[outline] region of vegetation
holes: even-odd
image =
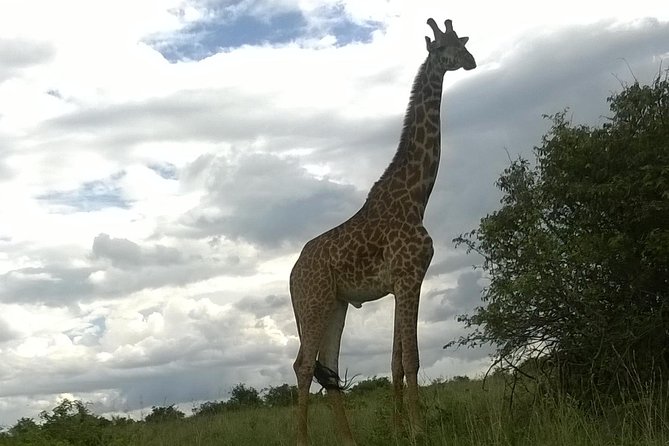
[[[496,364],[521,376],[542,379],[543,383],[588,405],[601,398],[621,401],[627,398],[640,399],[652,387],[654,392],[666,394],[669,375],[669,82],[666,76],[645,87],[635,83],[609,99],[612,116],[599,128],[571,124],[563,112],[552,117],[553,126],[535,151],[536,163],[519,158],[506,169],[496,184],[503,192],[500,209],[482,219],[479,227],[455,240],[484,256],[482,268],[490,279],[483,296],[485,305],[460,319],[476,330],[456,343],[471,346],[490,343],[496,347]]]
[[[177,420],[181,419],[185,417],[185,413],[174,407],[174,405],[163,407],[159,407],[153,406],[150,414],[145,417],[144,421],[147,423],[159,423],[172,420]]]
[[[609,446],[638,445],[661,446],[669,443],[669,426],[657,413],[667,414],[667,399],[651,395],[641,404],[630,402],[613,406],[601,405],[598,415],[583,409],[571,399],[538,398],[532,389],[520,388],[515,391],[513,410],[509,408],[509,389],[505,377],[499,372],[484,381],[460,377],[446,382],[436,382],[421,389],[424,404],[425,436],[417,442],[412,442],[402,428],[395,433],[392,427],[392,390],[384,377],[359,382],[357,392],[352,389],[345,400],[352,427],[359,444],[384,446],[437,445],[464,446],[605,445]],[[64,401],[38,423],[24,418],[0,438],[0,446],[28,445],[35,446],[146,446],[294,445],[294,407],[278,405],[270,406],[264,398],[261,404],[239,405],[214,414],[201,411],[190,417],[157,415],[174,413],[174,407],[154,408],[144,421],[136,422],[123,418],[108,420],[90,414],[85,404],[78,401]],[[338,444],[326,398],[315,395],[311,410],[310,436],[314,446],[333,446]]]

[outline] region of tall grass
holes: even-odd
[[[508,392],[502,379],[490,379],[484,385],[482,381],[464,381],[435,384],[422,388],[425,434],[416,440],[402,430],[396,433],[392,427],[393,403],[390,389],[378,389],[367,394],[348,398],[346,404],[353,431],[360,445],[399,446],[427,445],[431,446],[530,445],[560,446],[599,445],[640,445],[657,446],[669,444],[669,426],[667,422],[666,395],[656,395],[649,392],[646,399],[593,410],[582,408],[567,398],[538,397],[534,394],[518,390],[511,406]],[[229,413],[211,418],[189,419],[163,426],[134,426],[140,436],[135,444],[152,445],[294,445],[293,408],[258,408]],[[315,399],[310,409],[310,437],[314,446],[333,446],[339,443],[331,421],[329,408],[323,399]]]
[[[626,400],[618,404],[584,408],[568,398],[541,396],[522,389],[517,391],[510,407],[509,392],[501,378],[491,378],[484,384],[479,380],[437,383],[421,388],[425,429],[422,436],[413,439],[403,428],[396,431],[392,428],[393,407],[391,388],[381,388],[359,395],[348,395],[346,401],[347,411],[358,445],[401,446],[425,445],[430,446],[530,445],[561,446],[598,445],[615,446],[640,445],[657,446],[669,444],[667,395],[648,390],[644,399]],[[218,415],[193,417],[160,423],[141,423],[106,427],[109,431],[98,444],[107,446],[149,446],[294,445],[294,407],[277,408],[259,407],[226,412]],[[310,407],[310,438],[314,446],[333,446],[339,443],[331,418],[326,399],[315,397]],[[36,446],[48,443],[18,442],[18,438],[0,439],[0,445],[30,444]]]

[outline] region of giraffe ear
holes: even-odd
[[[460,37],[459,40],[462,45],[464,45],[468,42],[469,38],[470,37]]]

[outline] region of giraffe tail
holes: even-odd
[[[314,373],[314,378],[321,386],[327,390],[333,390],[344,391],[349,389],[358,375],[355,375],[349,379],[345,376],[342,381],[337,372],[322,364],[316,359]]]

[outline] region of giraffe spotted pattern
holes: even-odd
[[[417,338],[417,324],[420,289],[433,255],[433,242],[423,224],[424,213],[436,179],[440,157],[440,111],[443,77],[446,71],[476,68],[474,57],[464,48],[468,38],[459,38],[447,19],[445,32],[441,31],[432,18],[427,21],[435,34],[434,42],[426,36],[428,56],[420,68],[414,82],[398,149],[388,168],[372,187],[362,208],[348,220],[306,243],[291,273],[290,292],[300,339],[300,348],[294,366],[298,384],[298,419],[297,444],[303,446],[308,445],[307,424],[307,405],[309,389],[317,362],[335,375],[324,373],[331,378],[325,384],[330,398],[337,429],[344,444],[355,445],[343,407],[341,391],[332,381],[337,372],[341,336],[349,304],[359,308],[366,302],[391,294],[395,297],[393,349],[391,363],[397,423],[401,422],[405,377],[409,423],[413,433],[421,430],[417,384],[419,361]]]

